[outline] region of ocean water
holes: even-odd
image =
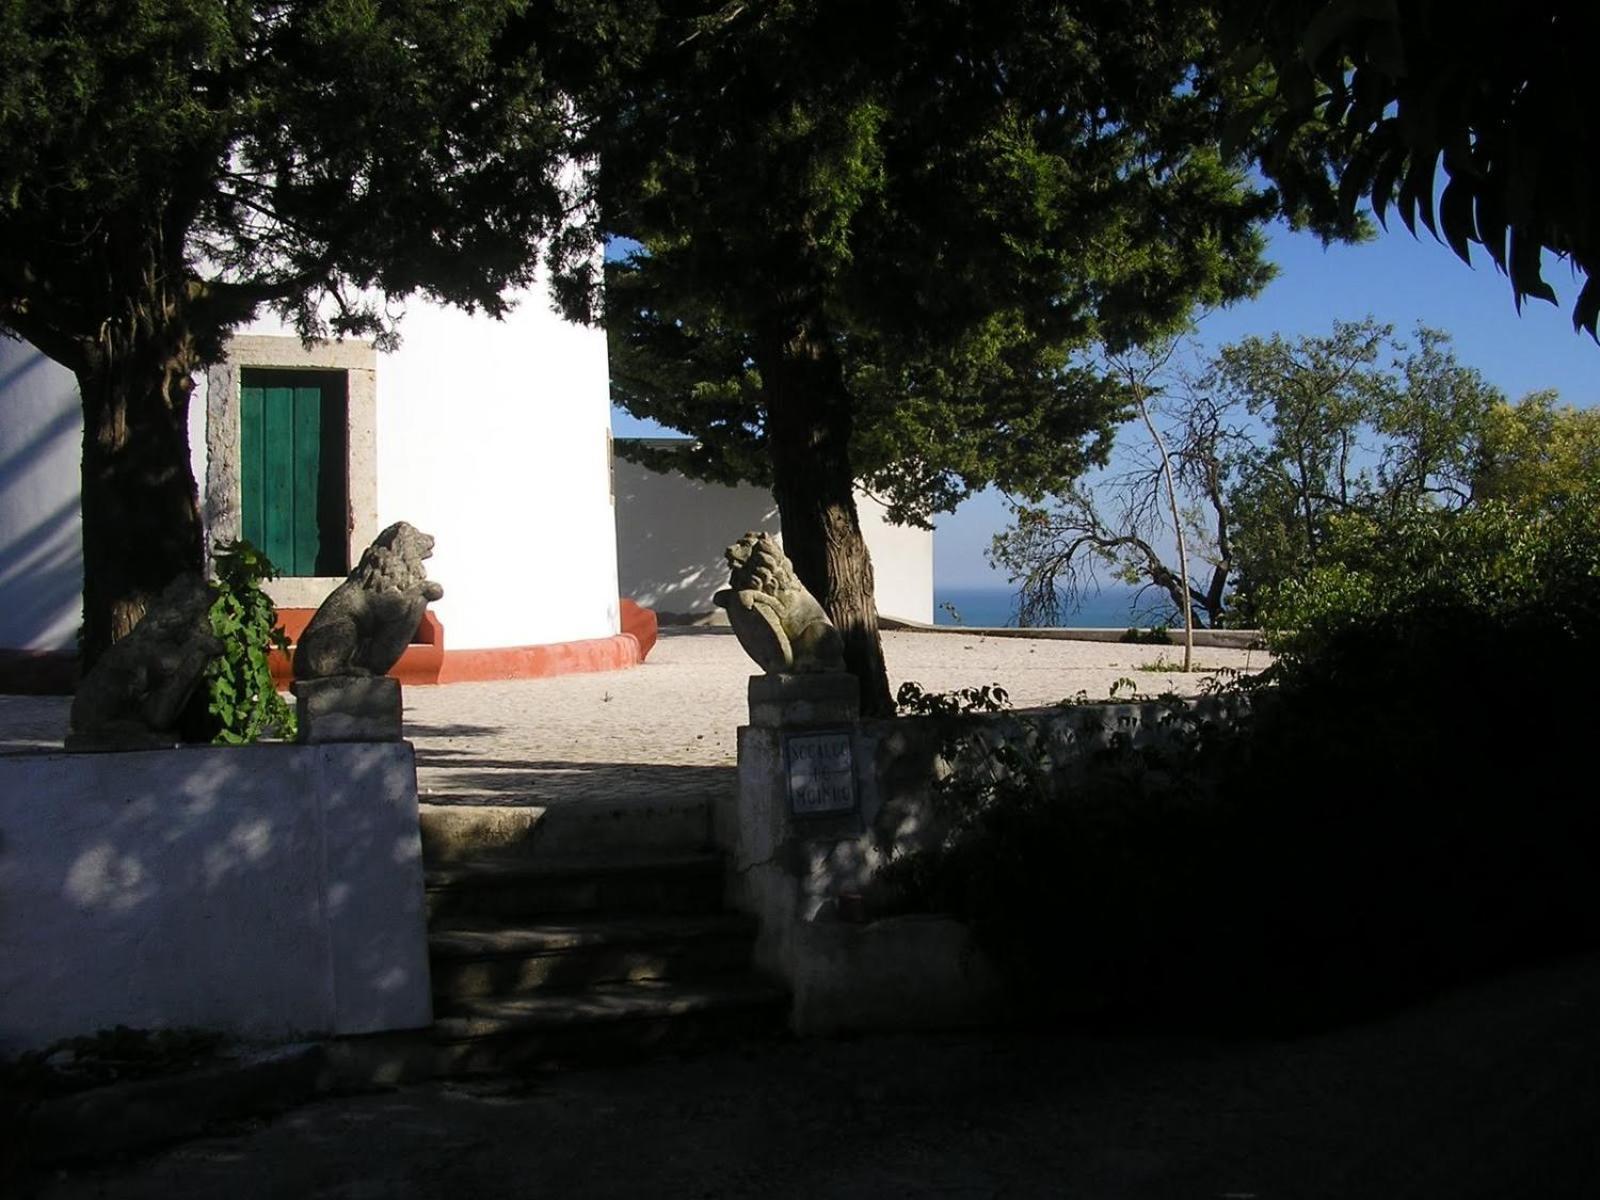
[[[981,627],[1016,626],[1016,593],[1005,586],[965,587],[934,586],[935,624]],[[1085,597],[1077,610],[1063,614],[1063,623],[1072,628],[1124,628],[1148,625],[1163,618],[1166,606],[1159,603],[1153,593],[1146,593],[1144,601],[1135,609],[1135,589],[1117,585],[1102,587],[1099,592]]]

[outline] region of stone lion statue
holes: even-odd
[[[775,539],[766,533],[748,532],[724,552],[730,567],[730,587],[715,594],[714,601],[724,608],[743,648],[766,673],[844,671],[842,639],[816,598],[802,585]]]
[[[105,651],[81,681],[72,702],[68,748],[130,748],[171,744],[178,740],[177,728],[183,710],[205,674],[208,663],[224,649],[212,632],[210,619],[211,593],[202,577],[196,574],[180,576],[167,586],[131,631]]]
[[[327,597],[302,633],[293,656],[293,676],[298,680],[347,676],[383,676],[407,648],[430,602],[443,597],[442,585],[427,579],[423,563],[432,553],[434,539],[402,520],[383,530],[366,550],[346,581]]]

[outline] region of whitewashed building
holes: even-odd
[[[664,623],[700,621],[719,616],[712,595],[727,584],[728,570],[721,550],[745,531],[757,530],[778,536],[780,523],[776,503],[768,490],[748,485],[733,487],[693,480],[677,472],[659,471],[617,457],[615,483],[619,581],[622,595],[656,612]],[[856,501],[863,536],[873,561],[876,605],[880,617],[933,623],[933,532],[889,524],[882,503],[858,489]],[[687,438],[617,439],[619,450],[636,439],[658,451],[689,445]]]
[[[245,535],[269,552],[286,576],[268,587],[293,631],[337,584],[377,531],[396,520],[408,521],[437,538],[428,573],[446,588],[431,612],[442,631],[421,681],[496,678],[631,665],[639,660],[639,643],[621,632],[610,475],[608,379],[604,333],[563,321],[540,296],[526,296],[502,322],[418,302],[403,317],[401,347],[385,354],[356,341],[307,345],[273,320],[256,322],[231,340],[227,359],[204,374],[191,405],[191,452],[210,544]],[[78,502],[82,421],[74,378],[25,342],[0,340],[0,683],[70,665],[81,614],[81,546]]]
[[[446,589],[396,672],[408,682],[452,682],[626,667],[638,663],[649,644],[623,629],[634,622],[623,596],[671,617],[704,615],[727,576],[720,549],[747,529],[778,529],[771,496],[757,488],[710,488],[620,462],[613,481],[606,348],[603,331],[567,323],[538,295],[526,295],[502,322],[416,301],[401,320],[402,345],[390,353],[356,341],[307,345],[272,319],[259,321],[232,338],[227,357],[200,378],[191,406],[191,452],[210,545],[245,535],[268,553],[285,576],[268,587],[293,637],[378,531],[396,520],[408,521],[437,539],[428,574]],[[82,418],[73,375],[26,343],[0,338],[0,690],[68,690],[73,678],[82,578],[79,506]],[[887,525],[876,502],[861,497],[862,521],[877,573],[880,612],[886,616],[932,620],[932,535]]]

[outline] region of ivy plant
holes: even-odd
[[[225,649],[207,668],[208,712],[214,727],[213,741],[222,744],[248,744],[273,731],[287,740],[295,735],[295,715],[279,694],[271,675],[268,656],[272,647],[288,652],[288,638],[277,622],[276,608],[260,584],[279,575],[267,555],[242,538],[214,548],[213,602],[209,613],[213,632]]]

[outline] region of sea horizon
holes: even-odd
[[[936,585],[934,589],[934,624],[942,626],[1013,627],[1017,625],[1016,589],[1008,585]],[[1114,629],[1150,625],[1152,608],[1159,612],[1160,605],[1148,591],[1143,603],[1136,609],[1135,600],[1138,589],[1119,584],[1104,586],[1087,594],[1076,609],[1062,612],[1063,627]]]

